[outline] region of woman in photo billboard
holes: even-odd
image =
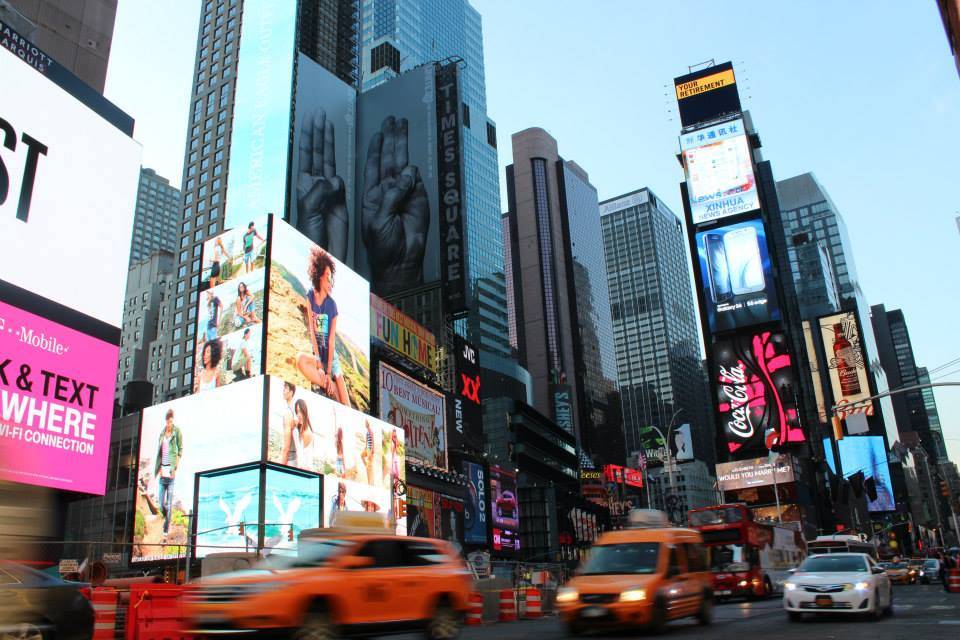
[[[313,350],[312,354],[301,353],[297,357],[297,368],[311,384],[329,397],[349,407],[350,402],[336,349],[336,339],[337,321],[339,313],[336,303],[332,296],[336,265],[329,253],[315,246],[311,251],[308,273],[312,288],[300,303],[306,314]]]
[[[258,322],[256,313],[254,296],[250,292],[246,284],[241,281],[238,285],[235,306],[234,324],[237,329],[247,324],[254,324]]]
[[[215,287],[220,281],[222,267],[222,263],[226,261],[228,253],[223,243],[222,237],[217,237],[213,242],[213,253],[209,277],[210,288]]]
[[[223,355],[223,345],[219,339],[214,339],[204,342],[201,353],[201,369],[197,377],[196,387],[196,391],[200,392],[215,389],[222,384],[220,365]]]
[[[165,424],[160,434],[155,459],[154,473],[158,480],[158,497],[161,513],[163,517],[163,543],[166,544],[172,513],[174,480],[182,457],[183,447],[181,430],[174,424],[174,411],[171,409],[166,412],[165,419]]]

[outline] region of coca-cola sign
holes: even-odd
[[[805,437],[798,417],[793,360],[783,334],[765,331],[743,333],[732,338],[716,340],[713,349],[713,384],[715,392],[717,415],[729,453],[734,454],[762,451],[804,441]]]

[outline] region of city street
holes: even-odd
[[[960,594],[947,594],[940,585],[895,587],[895,615],[875,622],[848,616],[826,616],[805,619],[802,623],[790,623],[782,609],[780,599],[776,598],[761,602],[732,602],[716,606],[713,625],[705,629],[692,620],[669,623],[662,637],[675,638],[700,638],[729,639],[772,635],[778,638],[841,638],[845,640],[889,640],[909,638],[919,639],[956,637],[960,630]],[[485,639],[508,640],[531,638],[542,640],[569,637],[555,616],[538,621],[492,624],[478,628],[466,628],[460,637],[466,640]],[[606,634],[606,637],[633,637],[634,633]]]

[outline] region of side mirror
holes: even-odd
[[[871,570],[871,573],[875,575],[881,575],[886,573],[886,571],[881,567],[874,566]]]
[[[337,564],[339,568],[348,570],[353,569],[359,569],[371,567],[374,563],[373,558],[362,556],[357,556],[349,555],[341,558]]]
[[[797,572],[797,569],[795,568],[790,568],[792,569],[788,569],[787,573],[792,575],[793,574]]]

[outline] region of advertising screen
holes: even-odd
[[[714,341],[713,349],[713,385],[716,395],[716,413],[729,453],[763,452],[776,447],[803,442],[805,438],[799,419],[793,388],[796,384],[793,366],[793,357],[788,348],[785,335],[768,331],[742,333],[732,337]]]
[[[827,368],[835,405],[842,405],[864,401],[871,396],[867,367],[861,342],[860,333],[855,314],[852,311],[819,318],[820,332],[827,361]],[[869,415],[873,415],[873,407],[871,402],[865,411]]]
[[[405,435],[407,460],[435,468],[447,469],[446,412],[444,394],[433,390],[384,363],[380,363],[378,374],[379,417],[388,423],[402,428]]]
[[[730,491],[768,485],[773,485],[775,479],[777,484],[783,484],[795,481],[792,463],[790,457],[786,455],[781,455],[776,458],[775,464],[767,457],[743,460],[726,463],[717,463],[716,470],[719,486],[722,491]]]
[[[482,438],[483,418],[481,383],[481,368],[479,364],[479,350],[473,345],[455,333],[454,338],[454,393],[451,399],[450,414],[451,412],[450,431],[451,447],[460,448],[469,440],[474,446],[478,446]]]
[[[457,545],[463,544],[464,502],[457,498],[416,486],[407,485],[407,516],[408,536],[427,537],[447,540]]]
[[[188,525],[194,503],[194,480],[197,473],[260,460],[261,456],[263,426],[262,422],[263,380],[254,379],[241,382],[204,394],[187,396],[147,408],[142,413],[132,562],[183,557]]]
[[[750,150],[743,120],[734,120],[680,135],[680,140],[691,214],[694,225],[760,209],[760,204]]]
[[[211,553],[232,552],[256,552],[259,542],[259,521],[260,468],[256,465],[251,467],[207,474],[199,474],[197,481],[196,533],[194,557],[202,558]]]
[[[88,317],[114,327],[120,327],[124,299],[136,196],[139,182],[141,148],[138,143],[8,49],[11,32],[4,32],[0,56],[0,76],[5,90],[0,97],[0,236],[3,240],[3,250],[0,254],[0,279],[39,297],[51,300]],[[4,290],[3,301],[21,308],[28,308]],[[77,327],[63,318],[43,315],[53,321]]]
[[[675,91],[681,123],[684,128],[725,115],[740,112],[741,106],[732,63],[726,62],[690,73],[674,79]]]
[[[268,467],[266,473],[264,492],[265,496],[264,533],[263,532],[265,553],[291,555],[296,553],[299,534],[304,530],[321,527],[321,476]]]
[[[696,239],[703,300],[711,332],[720,332],[780,319],[780,313],[764,227],[761,220],[757,219],[696,233]]]
[[[101,495],[105,490],[118,352],[117,346],[0,301],[0,480],[11,481]]]
[[[465,502],[464,517],[464,542],[468,544],[487,544],[487,525],[488,521],[487,512],[487,473],[482,465],[470,462],[463,462],[463,471],[467,478],[467,498]]]
[[[209,239],[203,243],[201,281],[207,285],[200,288],[213,288],[224,283],[238,280],[249,275],[253,272],[265,267],[268,242],[268,216],[259,216]]]
[[[370,297],[371,309],[371,321],[370,332],[372,338],[406,360],[434,373],[437,371],[437,348],[434,334],[392,305],[372,293]]]
[[[882,436],[852,436],[841,439],[838,443],[843,475],[846,479],[859,472],[863,473],[865,483],[875,487],[876,495],[875,500],[867,490],[868,509],[873,512],[892,511],[896,509],[888,458]],[[836,473],[835,461],[833,455],[827,455],[827,461],[832,471]],[[825,439],[824,446],[826,451],[831,451],[830,441]]]
[[[492,518],[493,547],[495,551],[511,553],[520,552],[519,523],[520,515],[516,473],[494,465],[490,467],[490,503]]]
[[[401,511],[396,489],[402,487],[405,476],[405,438],[402,430],[375,418],[344,406],[323,396],[271,376],[269,386],[269,399],[267,455],[268,461],[324,475],[323,526],[329,526],[334,512],[344,510],[381,512],[392,518]],[[397,518],[398,533],[406,530],[405,518]]]
[[[694,459],[693,443],[691,432],[691,427],[689,423],[685,423],[673,430],[671,438],[671,446],[673,459],[678,462],[690,461]]]
[[[266,373],[332,398],[345,406],[365,412],[370,410],[370,315],[369,286],[367,281],[285,222],[274,217],[271,242],[266,354]]]

